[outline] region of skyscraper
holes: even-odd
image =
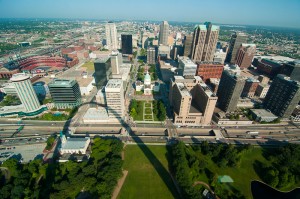
[[[97,89],[101,89],[101,87],[104,87],[112,74],[111,62],[110,57],[106,57],[99,59],[95,60],[94,65],[95,72],[94,74],[95,82]]]
[[[193,35],[187,35],[185,36],[184,45],[184,56],[189,57],[191,57],[191,51],[192,45]]]
[[[234,72],[230,70],[224,70],[222,74],[217,93],[218,99],[218,107],[224,111],[225,112],[231,112],[235,111],[239,99],[243,90],[245,82],[245,80],[240,76]]]
[[[23,73],[16,73],[18,74],[13,74],[10,80],[11,80],[14,86],[18,96],[21,102],[24,107],[26,112],[31,112],[40,108],[40,104],[38,100],[37,96],[31,83],[30,78],[27,74]]]
[[[116,26],[113,22],[109,22],[105,25],[106,33],[106,38],[107,46],[109,50],[116,50],[118,49],[117,32]]]
[[[300,100],[300,82],[291,80],[290,78],[285,75],[279,74],[274,78],[272,83],[264,100],[264,107],[269,110],[274,114],[279,117],[286,118],[290,117],[293,111],[296,107],[298,104]]]
[[[122,64],[123,63],[122,58],[122,54],[117,51],[113,51],[111,55],[110,54],[111,65],[111,69],[112,75],[119,75],[120,71],[120,67]]]
[[[168,41],[169,29],[169,25],[167,21],[163,21],[160,25],[159,40],[159,44],[166,45],[168,45]]]
[[[199,25],[195,27],[193,36],[192,47],[191,58],[195,61],[213,61],[213,59],[217,43],[219,32],[219,26],[212,25],[212,24],[208,22],[204,24],[206,25]]]
[[[242,43],[247,43],[247,35],[243,33],[235,33],[231,36],[231,40],[230,40],[228,52],[226,57],[225,62],[233,64],[235,64],[237,53]]]
[[[110,79],[107,83],[105,87],[105,94],[107,106],[108,114],[110,118],[123,118],[125,111],[124,94],[123,83],[122,79]]]
[[[150,64],[155,64],[156,62],[156,55],[155,48],[153,47],[149,47],[147,50],[147,63]]]
[[[76,80],[55,79],[54,79],[53,81],[48,84],[49,90],[52,98],[56,107],[59,108],[73,108],[80,105],[82,101],[81,100],[81,94],[79,86]]]
[[[250,67],[253,59],[255,55],[256,51],[256,45],[254,44],[246,44],[242,43],[237,53],[235,64],[236,64],[242,69]]]
[[[210,22],[206,22],[205,24],[207,29],[206,39],[205,41],[205,45],[201,61],[213,61],[214,55],[216,49],[219,33],[219,26],[212,25]]]
[[[132,35],[128,35],[122,34],[121,37],[122,50],[122,54],[132,54],[133,49],[132,48]]]

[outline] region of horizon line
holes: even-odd
[[[62,19],[71,20],[90,20],[97,21],[95,20],[104,21],[111,21],[111,19],[107,19],[101,18],[103,19],[97,18],[88,18],[64,17],[20,17],[0,17],[0,20],[7,19],[46,19],[59,20],[57,19],[64,20]],[[244,26],[253,26],[264,27],[283,28],[287,28],[296,29],[300,30],[300,27],[290,26],[285,26],[267,25],[249,24],[243,24],[237,23],[239,24],[229,23],[220,23],[216,22],[213,24],[220,25],[225,25]],[[141,19],[113,19],[113,21],[141,21],[158,22],[165,21],[172,22],[189,23],[200,24],[204,23],[204,21],[202,22],[184,21],[169,20],[165,20]]]

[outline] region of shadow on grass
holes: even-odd
[[[158,174],[169,190],[174,198],[180,198],[180,197],[171,178],[170,174],[166,168],[163,165],[157,158],[155,155],[143,141],[140,137],[136,136],[131,136],[132,140],[134,141],[150,162],[153,166]],[[123,128],[127,130],[127,132],[131,134],[133,131],[131,127],[122,119],[120,119],[120,123]],[[94,102],[86,102],[81,105],[78,109],[79,111],[79,108],[85,105],[95,105],[103,107],[107,107],[105,105]],[[64,132],[68,132],[68,131],[71,126],[71,120],[68,120],[64,125],[63,130]],[[120,116],[117,112],[113,112],[113,113],[115,117],[119,117]]]

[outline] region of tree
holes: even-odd
[[[131,117],[135,118],[137,115],[137,113],[135,109],[136,108],[132,108],[130,112]]]

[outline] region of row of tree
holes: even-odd
[[[122,166],[123,162],[121,158],[121,153],[123,146],[121,141],[113,139],[104,140],[96,137],[92,146],[92,152],[89,160],[78,163],[78,162],[69,161],[65,163],[43,163],[42,160],[34,160],[27,164],[19,164],[16,159],[9,159],[2,164],[2,168],[7,168],[11,176],[10,179],[4,180],[4,176],[2,176],[0,194],[0,198],[41,198],[45,199],[50,198],[75,198],[81,195],[86,197],[84,198],[110,198],[119,178],[122,176]]]
[[[158,100],[154,100],[152,103],[153,109],[153,113],[155,114],[159,121],[164,121],[166,118],[166,108],[162,100],[156,101]]]
[[[142,101],[138,101],[134,99],[132,99],[130,105],[130,114],[133,119],[136,120],[138,115],[141,115],[143,111],[143,105]]]

